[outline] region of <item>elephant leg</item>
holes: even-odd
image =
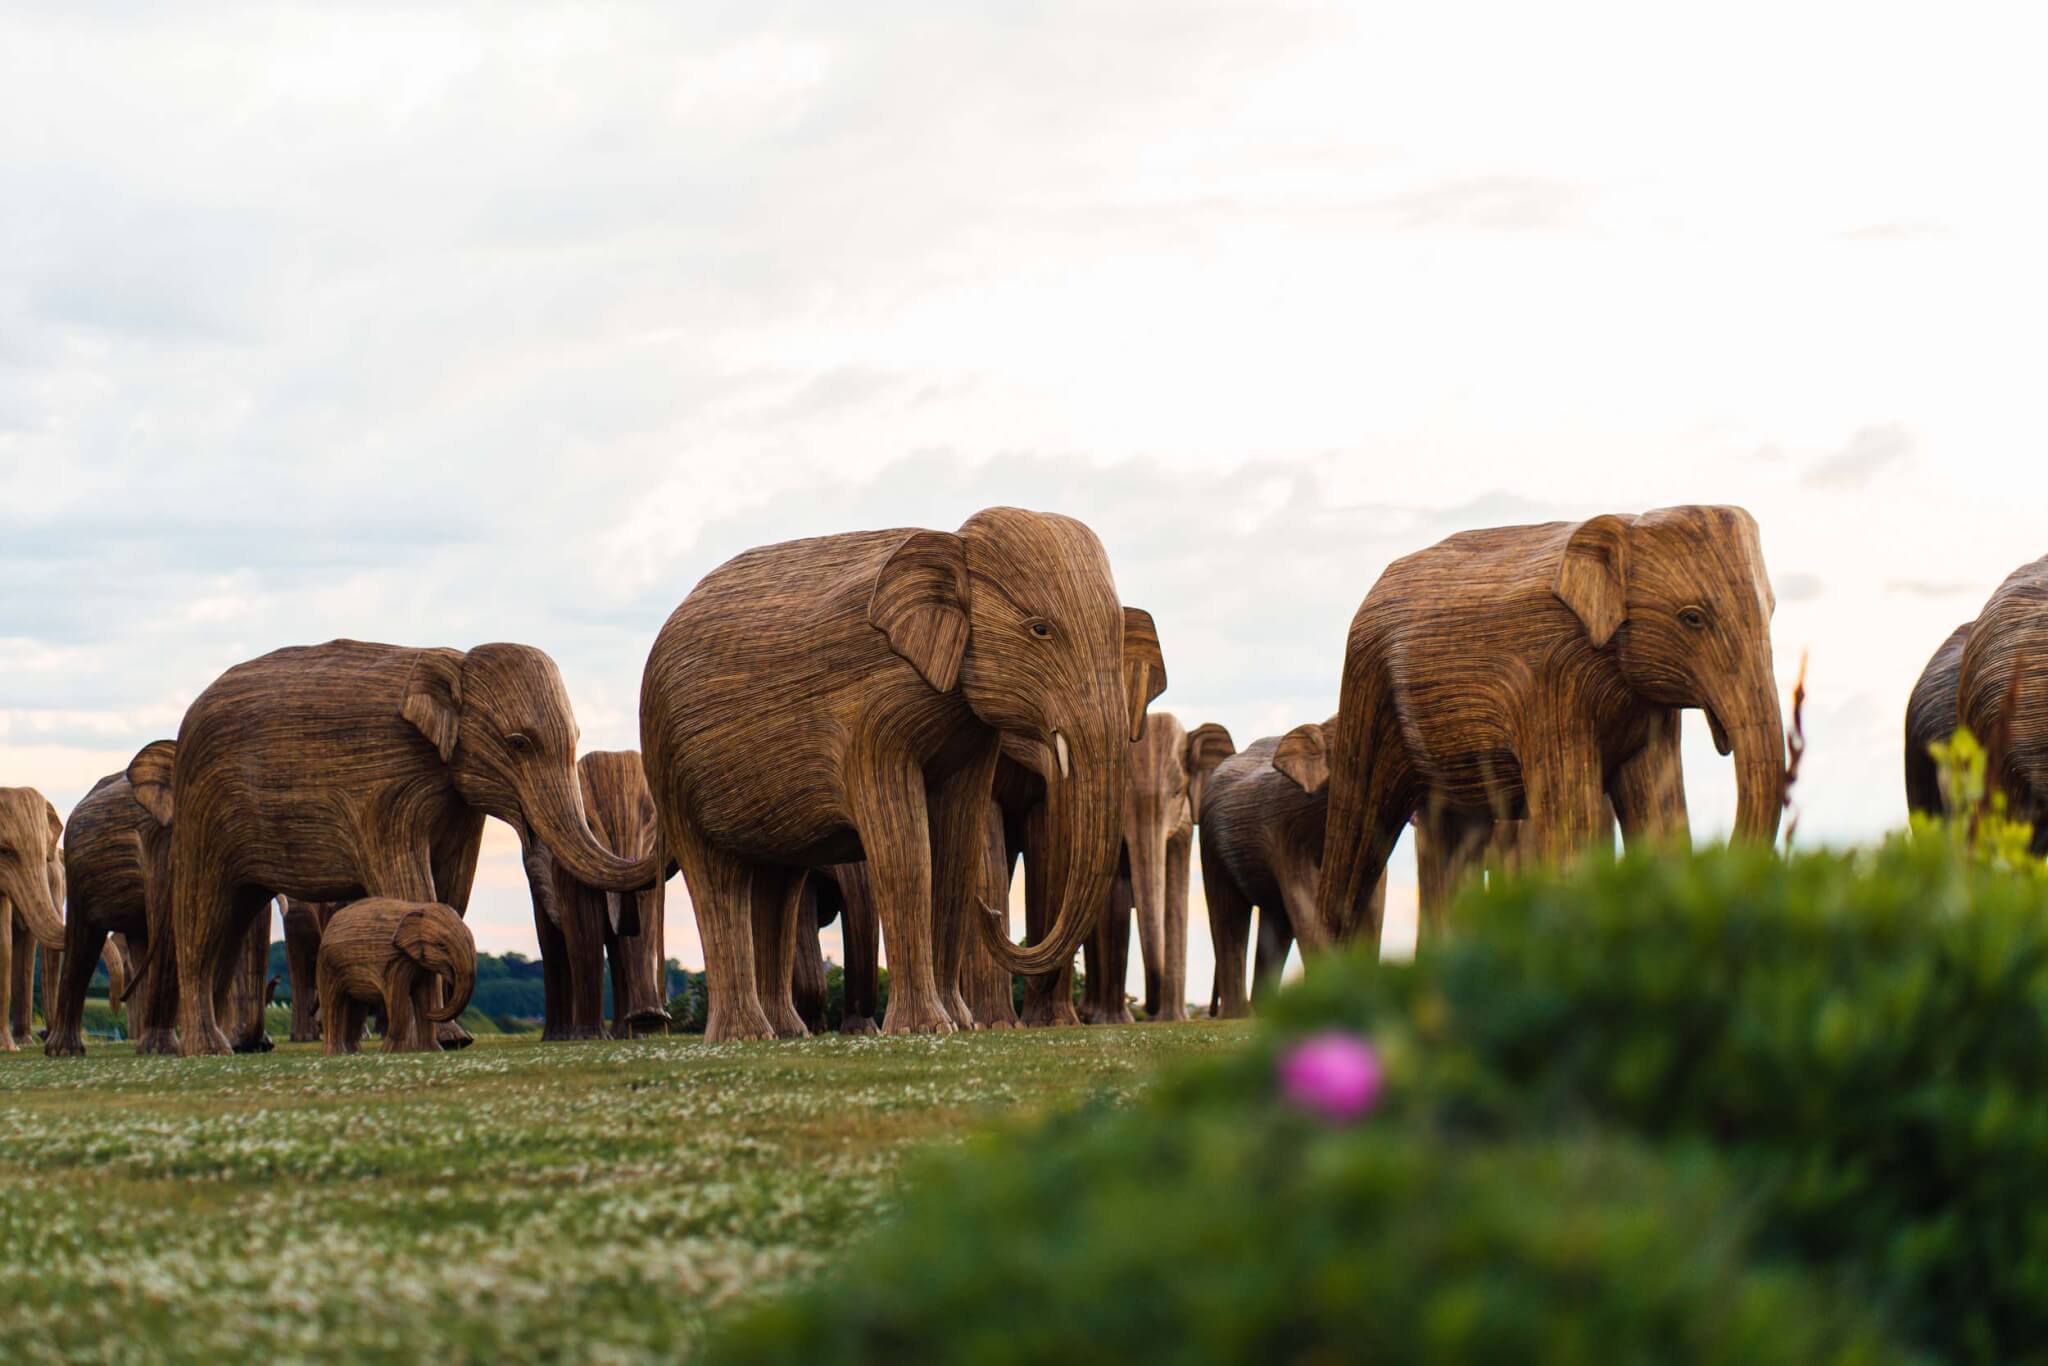
[[[61,950],[52,951],[36,944],[39,1008],[44,1022],[38,1036],[46,1041],[56,1018],[56,1005],[59,981],[61,977],[63,954]],[[114,986],[121,979],[117,968],[109,967],[110,996]]]
[[[14,936],[12,931],[14,914],[9,900],[0,896],[0,1052],[17,1052],[20,1048],[14,1037],[12,1025],[12,1001],[14,989]]]
[[[988,900],[989,887],[985,869],[992,822],[998,819],[990,797],[998,753],[998,744],[992,736],[973,757],[928,793],[932,940],[934,947],[933,969],[940,1005],[957,1028],[975,1028],[976,1020],[963,991],[969,957],[969,935],[979,935],[973,921],[981,917],[980,903]],[[988,901],[992,908],[1007,914],[1007,901]]]
[[[1046,807],[1042,802],[1031,805],[1021,821],[1022,861],[1025,883],[1026,926],[1031,942],[1037,943],[1050,932],[1053,914],[1049,901],[1049,845]],[[1025,1025],[1036,1027],[1078,1026],[1082,1021],[1075,1007],[1072,963],[1065,964],[1056,972],[1025,978]]]
[[[865,864],[838,865],[830,871],[840,887],[844,901],[841,922],[846,962],[843,972],[842,1034],[873,1034],[879,1031],[875,1016],[879,1013],[879,923],[868,888]]]
[[[1127,873],[1121,873],[1112,883],[1111,901],[1099,917],[1086,948],[1086,1021],[1091,1024],[1120,1024],[1133,1022],[1126,998],[1134,894]]]
[[[1652,719],[1650,737],[1637,753],[1622,761],[1608,777],[1607,790],[1627,848],[1652,847],[1690,848],[1689,824],[1679,747],[1680,725],[1678,710],[1669,708]]]
[[[818,1035],[826,1030],[827,975],[819,934],[817,902],[812,888],[813,880],[827,876],[821,872],[795,874],[804,883],[797,909],[796,944],[792,967],[792,997],[797,1015],[809,1033]]]
[[[1612,825],[1596,737],[1585,731],[1560,731],[1543,734],[1518,752],[1529,813],[1524,836],[1529,854],[1552,865],[1563,862],[1594,846],[1603,836],[1612,846]]]
[[[240,898],[228,868],[195,838],[186,822],[180,821],[171,832],[177,844],[171,871],[173,886],[171,925],[177,961],[176,1015],[178,1052],[186,1056],[232,1053],[230,1037],[222,1030],[217,1011],[220,993],[233,973],[248,925],[236,915]]]
[[[321,972],[316,976],[323,1030],[323,1053],[330,1057],[358,1051],[362,1020],[354,1004],[344,993],[338,980],[333,972]]]
[[[884,946],[890,966],[890,996],[883,1024],[884,1033],[951,1033],[955,1026],[939,996],[932,950],[933,862],[923,776],[908,759],[877,756],[864,763],[856,760],[846,778],[847,795],[867,861],[871,893],[882,927]]]
[[[544,993],[542,1041],[556,1041],[567,1037],[568,995],[567,944],[561,929],[548,916],[537,899],[533,907],[537,943],[541,958]]]
[[[87,991],[107,938],[105,930],[96,926],[89,906],[73,905],[66,923],[66,949],[58,956],[55,1010],[45,1013],[49,1029],[44,1048],[46,1056],[83,1056],[82,1017]]]
[[[293,1042],[315,1042],[321,1037],[315,982],[320,929],[318,913],[310,903],[287,899],[284,921],[287,967],[291,988],[292,1021],[289,1039]]]
[[[1418,945],[1440,938],[1447,912],[1464,886],[1482,872],[1499,824],[1492,817],[1440,809],[1419,811],[1412,827],[1418,874]]]
[[[707,1004],[706,1042],[776,1038],[758,993],[752,920],[752,870],[744,863],[704,840],[674,803],[661,808],[670,850],[676,855],[690,893],[704,951]]]
[[[1208,835],[1204,835],[1201,848],[1205,895],[1216,966],[1212,1013],[1220,1018],[1243,1018],[1251,1013],[1245,976],[1253,903],[1237,888]]]
[[[145,958],[138,970],[140,980],[132,990],[140,993],[141,1028],[135,1034],[137,1055],[174,1056],[180,1052],[175,1030],[179,1009],[179,959],[172,923],[167,912],[152,921],[144,943]]]
[[[1284,973],[1285,964],[1295,939],[1291,916],[1284,908],[1261,905],[1259,909],[1253,995],[1255,999],[1262,999],[1277,989]]]
[[[563,876],[558,883],[557,896],[565,921],[563,932],[568,993],[564,1037],[579,1040],[599,1040],[611,1037],[604,1024],[603,1005],[605,976],[604,939],[609,912],[605,895]]]
[[[17,914],[12,934],[12,984],[10,1008],[11,1032],[17,1043],[31,1041],[33,1037],[34,976],[37,946],[25,922]]]
[[[752,939],[757,992],[765,1015],[778,1038],[806,1037],[809,1032],[796,1009],[793,997],[797,937],[796,922],[804,875],[802,870],[764,864],[753,867],[750,897]]]
[[[1151,1018],[1162,1023],[1186,1021],[1188,904],[1190,868],[1193,836],[1191,831],[1170,836],[1167,844],[1159,993],[1159,1003]]]
[[[236,1053],[269,1051],[274,1046],[268,1038],[264,1021],[264,1001],[269,941],[269,896],[258,889],[244,888],[236,894],[236,913],[244,925],[226,976],[216,986],[215,1017]]]

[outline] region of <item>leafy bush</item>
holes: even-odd
[[[1944,838],[1914,837],[1858,854],[1718,850],[1689,859],[1607,861],[1470,893],[1452,915],[1459,933],[1411,965],[1330,959],[1278,999],[1248,1050],[1168,1082],[1136,1111],[1059,1119],[942,1162],[873,1249],[797,1300],[763,1307],[731,1328],[718,1359],[1106,1360],[1143,1354],[1171,1359],[1586,1360],[2048,1359],[2048,948],[2048,882],[2006,872]],[[1312,1121],[1276,1096],[1275,1066],[1305,1035],[1337,1029],[1372,1039],[1388,1079],[1377,1111],[1350,1127]]]

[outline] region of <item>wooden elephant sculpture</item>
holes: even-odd
[[[1610,798],[1625,829],[1648,831],[1672,808],[1664,735],[1674,735],[1677,708],[1703,708],[1719,749],[1737,757],[1737,838],[1767,841],[1775,837],[1785,793],[1785,747],[1769,630],[1774,604],[1755,521],[1739,507],[1686,506],[1642,514],[1462,533],[1391,564],[1368,593],[1350,627],[1341,686],[1338,734],[1330,753],[1329,807],[1318,903],[1328,937],[1380,930],[1367,902],[1402,827],[1427,803],[1460,817],[1524,820],[1523,857],[1561,858],[1604,837]]]
[[[1131,1019],[1125,993],[1131,920],[1135,911],[1142,957],[1146,1016],[1153,1021],[1185,1021],[1188,893],[1193,836],[1207,775],[1232,751],[1229,732],[1211,722],[1188,732],[1172,713],[1153,712],[1142,737],[1134,743],[1127,773],[1122,854],[1111,900],[1086,946],[1086,986],[1082,1015],[1088,1023],[1128,1023]]]
[[[325,1053],[331,1055],[358,1052],[368,1008],[381,1007],[385,1022],[384,1052],[433,1052],[441,1048],[434,1025],[457,1018],[468,1005],[475,982],[476,950],[470,931],[452,907],[437,903],[416,903],[387,898],[368,898],[345,905],[329,919],[318,949],[317,974]],[[443,983],[447,988],[444,1002],[435,1004]]]
[[[647,660],[641,698],[641,748],[670,851],[687,878],[705,947],[709,1000],[707,1039],[771,1037],[801,1020],[771,1020],[759,993],[755,942],[788,944],[777,980],[789,979],[802,870],[864,858],[892,970],[884,1032],[948,1032],[969,1013],[957,992],[962,946],[974,926],[1005,971],[1039,973],[1068,960],[1105,902],[1116,865],[1126,752],[1165,676],[1150,618],[1119,603],[1105,552],[1086,526],[1061,516],[998,508],[975,514],[956,533],[903,529],[822,537],[751,549],[705,576],[664,625]],[[1043,942],[1018,950],[994,907],[975,915],[998,746],[1007,735],[1023,743],[1047,787],[1053,923]]]
[[[18,1051],[18,1041],[31,1038],[33,973],[36,947],[61,951],[65,942],[63,911],[66,895],[62,842],[64,827],[52,804],[32,787],[0,788],[0,1051]]]
[[[543,963],[546,998],[543,1038],[550,1040],[621,1038],[666,1034],[671,1022],[666,1006],[665,889],[660,883],[635,893],[608,892],[582,882],[551,858],[544,872],[553,879],[552,894],[534,896],[536,931]],[[587,754],[578,762],[579,781],[592,833],[605,848],[627,858],[644,857],[660,843],[654,804],[637,751],[604,751]],[[602,1014],[607,962],[612,986],[612,1019],[608,1028]]]
[[[1200,797],[1201,864],[1216,963],[1211,1013],[1226,1019],[1248,1015],[1250,1003],[1245,977],[1253,910],[1259,911],[1255,980],[1263,990],[1276,984],[1297,934],[1313,946],[1321,921],[1315,904],[1328,806],[1327,736],[1335,730],[1335,717],[1325,724],[1307,723],[1282,736],[1261,738],[1240,752],[1229,752],[1227,732],[1213,741],[1224,753],[1207,778]],[[1375,890],[1374,914],[1378,914],[1384,892],[1384,877]]]
[[[553,660],[530,646],[491,643],[466,652],[341,641],[276,651],[228,670],[200,694],[185,714],[171,767],[140,777],[130,765],[136,796],[171,831],[179,1045],[186,1054],[222,1051],[229,1045],[215,1021],[215,988],[229,979],[238,943],[276,895],[330,902],[376,897],[465,908],[470,893],[486,815],[511,824],[530,860],[542,851],[582,882],[611,892],[653,885],[661,863],[622,859],[599,844],[587,824],[575,763],[577,726]],[[468,1036],[451,1022],[442,1037],[464,1043]]]
[[[792,990],[794,1009],[810,1033],[822,1033],[827,1021],[827,967],[816,932],[839,919],[845,956],[840,1033],[869,1034],[879,1033],[879,921],[869,892],[865,864],[855,863],[811,870],[805,880],[799,925],[799,942]]]
[[[1929,661],[1910,695],[1905,722],[1905,785],[1909,810],[1935,816],[1947,810],[1930,744],[1948,740],[1959,726],[1967,726],[1990,753],[1990,769],[2005,794],[2012,817],[2033,824],[2033,853],[2048,854],[2048,693],[2031,680],[2042,662],[2048,660],[2048,556],[2015,569],[1993,593],[1975,619],[1956,628]]]

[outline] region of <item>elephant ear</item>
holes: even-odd
[[[932,687],[943,694],[955,688],[969,633],[965,545],[956,534],[919,529],[907,536],[878,573],[868,607],[868,622],[885,635],[893,651],[911,663]]]
[[[1143,738],[1148,705],[1166,689],[1167,677],[1154,620],[1144,608],[1123,607],[1122,664],[1127,705],[1130,713],[1130,740],[1135,742]]]
[[[1553,588],[1554,594],[1571,609],[1585,627],[1589,639],[1597,647],[1606,647],[1626,616],[1629,519],[1610,514],[1589,519],[1574,530],[1566,546]]]
[[[58,861],[61,865],[62,854],[60,848],[64,833],[64,824],[52,803],[45,799],[46,817],[48,832],[47,858]]]
[[[173,782],[177,744],[173,740],[158,740],[144,747],[131,760],[125,774],[136,800],[161,827],[171,827],[174,813]]]
[[[450,649],[429,649],[418,652],[404,688],[399,713],[434,745],[443,762],[451,761],[459,734],[464,654]]]
[[[427,966],[427,951],[432,939],[433,932],[431,920],[425,908],[407,911],[400,920],[393,937],[393,946],[423,967]]]
[[[1328,785],[1329,773],[1325,727],[1318,723],[1305,723],[1289,731],[1278,742],[1272,760],[1273,767],[1296,783],[1303,791],[1312,795],[1322,791]]]
[[[1233,740],[1226,728],[1216,723],[1203,723],[1187,734],[1183,759],[1184,765],[1190,776],[1189,800],[1192,814],[1198,820],[1207,778],[1217,765],[1236,752]]]

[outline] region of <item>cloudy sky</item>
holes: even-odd
[[[1155,612],[1173,680],[1160,705],[1248,740],[1333,711],[1346,621],[1386,561],[1457,529],[1700,501],[1743,503],[1760,519],[1776,590],[1780,677],[1812,652],[1802,838],[1860,840],[1902,821],[1899,724],[1924,659],[2010,569],[2048,550],[2043,316],[2048,313],[2038,40],[2004,8],[1726,5],[1697,20],[1647,5],[749,2],[688,5],[0,5],[0,782],[38,785],[63,808],[157,736],[223,667],[277,646],[347,635],[421,645],[531,640],[560,661],[590,748],[636,745],[637,678],[655,629],[704,571],[753,543],[880,525],[952,526],[1002,502],[1075,513],[1103,536],[1125,599]],[[531,919],[508,833],[496,827],[471,918],[484,947],[532,949]],[[1686,752],[1696,830],[1726,828],[1733,782],[1696,725]],[[1210,956],[1198,902],[1190,983],[1205,990]],[[695,926],[678,894],[670,936],[696,962]]]

